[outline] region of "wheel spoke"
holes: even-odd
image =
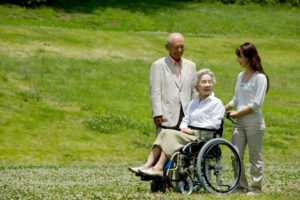
[[[202,173],[200,176],[198,175],[199,180],[206,190],[212,193],[228,193],[232,192],[235,188],[239,180],[240,176],[241,167],[240,160],[238,154],[234,148],[230,143],[225,140],[221,139],[214,139],[203,146],[198,156],[197,165],[197,171]]]

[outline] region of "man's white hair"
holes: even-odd
[[[211,76],[213,84],[214,85],[216,84],[216,80],[214,74],[210,69],[206,68],[204,68],[197,72],[196,73],[194,80],[194,86],[197,91],[198,91],[198,88],[197,87],[201,78],[202,75],[207,74]]]
[[[167,45],[171,45],[172,43],[173,38],[176,37],[181,37],[183,40],[184,42],[184,36],[183,38],[182,34],[178,33],[172,33],[168,36],[167,41]]]

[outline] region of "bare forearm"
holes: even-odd
[[[233,118],[238,118],[244,116],[253,112],[253,110],[248,106],[238,111],[234,111],[230,112],[229,116]]]
[[[225,107],[225,111],[228,111],[233,108],[229,105],[231,104],[227,104]]]

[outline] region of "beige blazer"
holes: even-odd
[[[169,55],[156,61],[152,64],[150,72],[150,95],[152,110],[152,117],[163,116],[163,121],[162,126],[173,127],[177,125],[179,119],[180,111],[181,105],[185,115],[188,105],[195,95],[196,91],[193,86],[193,80],[195,75],[196,69],[196,65],[191,61],[182,58],[181,69],[181,84],[177,83],[177,78],[173,63]]]

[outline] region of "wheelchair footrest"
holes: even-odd
[[[139,176],[142,181],[151,181],[149,180],[162,181],[163,179],[163,177],[157,176],[149,176],[142,174],[136,174],[136,176]]]

